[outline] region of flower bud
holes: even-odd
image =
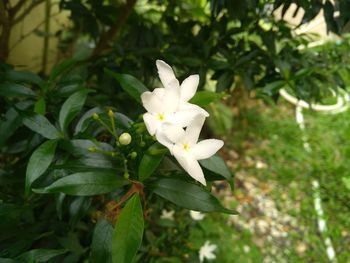
[[[92,117],[94,118],[92,119],[98,120],[99,119],[99,115],[97,113],[93,113]]]
[[[137,157],[137,153],[135,152],[133,152],[131,154],[130,153],[131,159],[135,159]]]
[[[130,144],[130,143],[132,139],[130,134],[128,133],[124,133],[120,135],[119,139],[119,143],[122,145],[126,145]]]
[[[115,117],[114,116],[114,112],[110,109],[108,112],[108,116],[111,118]]]

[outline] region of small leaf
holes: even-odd
[[[45,115],[46,111],[46,103],[44,98],[42,96],[41,99],[40,97],[36,103],[35,102],[34,111],[37,113],[43,115]]]
[[[178,179],[162,178],[152,183],[151,187],[154,193],[175,204],[182,207],[192,210],[206,212],[220,212],[232,214],[235,214],[235,212],[231,210],[224,208],[216,198],[212,194],[201,187],[195,184],[184,181]]]
[[[29,128],[30,129],[38,133],[44,137],[48,139],[56,139],[60,137],[60,133],[59,132],[49,121],[45,116],[35,113],[25,113],[24,116],[23,120],[23,124]]]
[[[6,142],[8,138],[12,136],[17,129],[22,125],[22,118],[14,108],[10,108],[6,113],[5,115],[6,119],[5,121],[0,121],[0,147],[2,147]]]
[[[138,169],[138,176],[140,181],[143,181],[150,177],[152,174],[158,167],[163,159],[166,152],[167,151],[162,151],[158,154],[152,154],[152,152],[159,150],[165,149],[161,144],[157,143],[155,143],[147,150],[143,156]]]
[[[57,144],[57,140],[49,140],[40,145],[33,153],[30,158],[27,167],[26,174],[26,178],[25,189],[26,195],[28,195],[30,191],[31,184],[45,172],[50,165],[54,157]]]
[[[91,248],[91,252],[92,262],[97,263],[103,262],[107,263],[111,263],[112,245],[113,227],[107,220],[103,219],[98,221],[95,227],[93,234]]]
[[[64,72],[70,69],[77,61],[73,59],[67,59],[69,60],[65,60],[55,66],[52,71],[50,77],[50,81],[52,81],[54,80],[60,75]]]
[[[199,161],[201,165],[202,166],[206,169],[216,174],[221,176],[226,179],[227,179],[228,183],[229,181],[232,189],[233,187],[233,176],[230,171],[225,162],[221,157],[217,155],[213,155],[212,157]]]
[[[118,81],[125,92],[126,92],[138,102],[141,103],[141,94],[146,91],[148,91],[148,90],[139,80],[132,76],[127,74],[122,74],[116,73],[108,69],[105,69],[105,72],[109,75],[114,78]]]
[[[113,235],[112,248],[112,259],[113,263],[128,263],[132,262],[137,252],[141,245],[143,235],[144,227],[144,223],[143,212],[141,203],[139,195],[135,194],[134,196],[129,199],[118,218],[114,231]]]
[[[23,85],[14,83],[1,83],[0,86],[0,96],[11,97],[18,96],[31,97],[36,96],[35,92],[29,88]]]
[[[59,114],[59,120],[60,126],[63,131],[65,131],[69,124],[80,111],[82,108],[85,102],[87,96],[88,90],[81,90],[71,95],[63,104]]]
[[[19,255],[16,259],[21,261],[22,262],[47,262],[51,259],[60,255],[64,254],[68,252],[68,250],[64,249],[34,249]]]
[[[61,192],[69,195],[86,196],[96,195],[108,193],[113,191],[129,183],[128,181],[114,173],[100,171],[102,172],[86,172],[76,173],[62,178],[56,181],[50,185],[44,188],[37,189],[33,189],[34,192],[39,193],[56,193]]]
[[[205,106],[209,104],[214,101],[218,100],[224,97],[226,95],[223,93],[219,93],[207,91],[200,91],[195,94],[195,96],[189,101],[192,103],[201,106]]]
[[[6,79],[10,81],[17,82],[22,82],[29,83],[38,84],[43,81],[42,80],[39,76],[29,71],[19,71],[11,70],[7,72],[6,73]]]

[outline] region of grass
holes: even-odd
[[[236,175],[236,187],[233,199],[228,192],[223,194],[228,204],[239,210],[240,214],[234,219],[223,216],[209,216],[203,224],[212,224],[221,235],[218,239],[215,233],[207,233],[205,238],[217,241],[222,248],[218,250],[218,258],[215,262],[328,262],[325,247],[317,226],[317,219],[314,208],[311,184],[312,179],[316,179],[320,182],[322,203],[328,223],[328,232],[336,251],[338,262],[350,262],[350,219],[350,191],[343,182],[342,177],[349,177],[350,157],[350,111],[334,115],[325,115],[305,110],[304,114],[306,127],[305,134],[310,144],[312,153],[305,152],[301,138],[302,134],[294,119],[294,107],[281,99],[277,105],[265,105],[256,101],[234,110],[233,116],[232,131],[224,140],[230,149],[227,154],[228,161]]]

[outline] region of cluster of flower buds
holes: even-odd
[[[199,75],[192,75],[187,78],[180,84],[175,75],[171,67],[163,61],[157,59],[156,64],[161,82],[164,87],[155,89],[151,92],[144,92],[141,97],[144,108],[148,111],[143,116],[146,127],[151,136],[155,136],[158,142],[167,147],[170,152],[189,175],[204,185],[206,184],[203,172],[198,162],[200,160],[209,158],[217,152],[224,144],[222,140],[212,139],[203,140],[198,142],[199,136],[205,120],[209,115],[207,111],[197,105],[189,103],[189,100],[195,95],[199,82]]]

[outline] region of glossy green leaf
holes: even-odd
[[[10,97],[17,96],[31,97],[36,96],[35,92],[29,88],[23,85],[14,83],[1,83],[0,86],[0,96]]]
[[[34,249],[19,255],[16,259],[21,261],[24,262],[47,262],[51,259],[60,255],[64,254],[68,252],[68,250],[64,249]]]
[[[98,221],[95,227],[93,234],[91,248],[91,256],[92,262],[97,263],[103,262],[106,263],[111,263],[112,247],[113,227],[110,222],[104,219]]]
[[[56,140],[49,140],[40,145],[33,153],[30,158],[27,167],[26,173],[26,177],[25,190],[26,194],[29,194],[30,190],[31,184],[45,172],[50,165],[54,157],[56,148],[57,142]]]
[[[141,245],[143,235],[144,227],[144,223],[143,212],[141,203],[139,195],[136,194],[128,200],[117,220],[113,235],[112,248],[112,263],[128,263],[132,262],[137,252]]]
[[[46,111],[46,102],[44,98],[42,96],[41,99],[40,97],[36,103],[35,102],[34,111],[37,113],[43,115],[45,115]]]
[[[61,62],[54,67],[51,73],[50,78],[51,81],[55,80],[57,77],[66,71],[68,71],[77,61],[73,59],[69,59]]]
[[[6,113],[5,115],[5,119],[4,121],[0,120],[0,147],[4,145],[8,138],[12,136],[17,129],[22,125],[22,118],[14,108],[10,108]]]
[[[74,134],[78,134],[80,132],[84,132],[87,127],[88,127],[90,123],[94,121],[92,118],[92,116],[94,113],[98,113],[99,114],[103,112],[104,112],[102,108],[98,107],[96,107],[89,110],[82,115],[76,125],[75,128]]]
[[[209,104],[214,101],[218,100],[224,97],[225,95],[225,93],[219,93],[207,91],[200,91],[195,94],[195,96],[189,101],[192,103],[201,106],[205,106]]]
[[[229,181],[232,180],[233,177],[228,167],[227,167],[225,162],[221,157],[217,155],[213,155],[212,157],[199,161],[201,165],[202,166],[206,169],[212,172],[221,176]]]
[[[187,208],[187,209],[205,212],[221,212],[225,213],[234,214],[235,212],[231,210],[224,208],[220,203],[211,193],[206,191],[203,187],[196,185],[198,184],[191,183],[177,179],[163,178],[159,179],[152,183],[151,187],[154,193],[175,204],[181,207]]]
[[[146,151],[141,160],[138,170],[138,176],[140,181],[143,181],[150,177],[153,173],[158,167],[163,159],[166,152],[165,147],[158,143],[155,143]]]
[[[29,128],[30,129],[38,133],[44,137],[48,139],[56,139],[60,137],[61,136],[59,132],[49,121],[46,117],[40,114],[34,113],[28,113],[30,114],[25,114],[23,120],[23,124]]]
[[[29,71],[19,71],[11,70],[7,72],[6,73],[6,79],[10,81],[17,82],[23,82],[28,83],[39,84],[42,80],[39,76]]]
[[[79,113],[83,106],[85,102],[87,96],[88,90],[83,90],[75,93],[70,96],[63,104],[59,114],[59,119],[60,127],[64,132],[70,123],[76,116]]]
[[[141,94],[146,91],[148,91],[148,89],[138,80],[134,77],[130,75],[126,74],[122,74],[116,73],[108,69],[105,69],[105,72],[109,75],[117,80],[120,84],[124,91],[125,91],[138,102],[141,103]]]
[[[76,173],[62,178],[56,181],[50,185],[44,188],[37,189],[33,189],[34,192],[39,193],[56,193],[61,192],[69,195],[86,196],[96,195],[108,193],[113,191],[129,183],[128,181],[114,173],[104,171],[99,172],[95,172],[86,172]]]

